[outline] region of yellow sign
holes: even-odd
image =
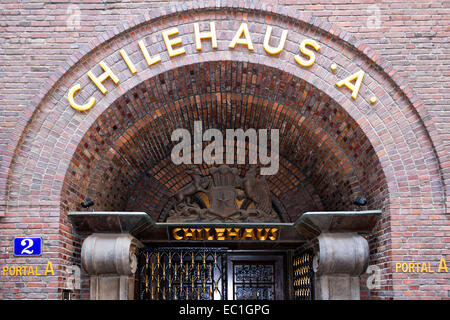
[[[396,263],[395,266],[395,272],[408,273],[435,273],[435,269],[432,268],[430,262],[410,262],[408,263]],[[444,258],[441,258],[440,261],[437,271],[439,273],[448,273],[448,268],[446,262]]]
[[[314,39],[304,39],[299,44],[299,54],[294,55],[293,59],[299,66],[309,68],[316,62],[316,52],[320,51],[320,46]],[[183,39],[179,34],[178,27],[174,27],[161,32],[161,36],[170,59],[187,53],[183,45]],[[202,41],[210,41],[213,49],[218,49],[218,41],[215,22],[209,22],[209,30],[200,31],[200,27],[198,23],[192,24],[193,34],[193,41],[188,41],[184,37],[184,42],[195,42],[196,51],[202,51]],[[99,75],[95,75],[92,69],[86,74],[104,96],[109,92],[104,86],[103,82],[109,79],[116,85],[120,84],[120,79],[103,60],[99,64],[104,72]],[[247,23],[241,23],[240,27],[235,33],[232,39],[228,39],[229,43],[228,48],[232,50],[239,46],[247,48],[249,53],[254,52],[255,48],[252,39]],[[272,37],[273,26],[267,26],[266,32],[264,37],[263,48],[268,55],[274,56],[280,54],[284,49],[288,35],[288,30],[282,30],[281,36],[276,46],[273,46],[275,41]],[[337,87],[345,87],[351,91],[351,98],[356,99],[364,77],[364,71],[360,70],[335,83]],[[88,98],[85,102],[76,101],[75,96],[82,88],[78,82],[72,86],[68,91],[67,98],[70,106],[76,110],[81,111],[86,111],[92,108],[96,102],[96,98],[92,96]],[[143,39],[137,41],[137,45],[140,49],[142,55],[146,61],[149,68],[162,61],[161,56],[158,54],[151,56]],[[131,58],[124,49],[119,50],[120,56],[125,64],[133,75],[138,73],[143,70],[138,70]],[[333,72],[336,70],[337,66],[334,62],[330,67]],[[372,96],[369,100],[371,104],[376,102],[376,97]]]
[[[13,266],[3,266],[2,269],[2,276],[40,276],[55,275],[52,263],[49,260],[44,271],[40,270],[39,271],[37,266],[26,265],[20,266],[11,265]]]
[[[211,241],[237,240],[241,241],[252,240],[267,241],[265,240],[274,241],[278,239],[279,228],[223,228],[214,227],[196,228],[178,227],[172,229],[171,234],[174,240]]]

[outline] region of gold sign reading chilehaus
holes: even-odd
[[[174,27],[167,30],[162,31],[159,37],[163,41],[169,57],[171,59],[181,55],[188,54],[183,45],[183,42],[191,42],[192,40],[180,37],[178,27]],[[320,46],[314,39],[303,39],[298,45],[298,52],[292,58],[298,66],[308,68],[315,64],[316,58],[316,52],[320,52]],[[99,65],[104,73],[99,74],[91,69],[86,74],[92,82],[103,95],[107,95],[108,91],[103,83],[109,78],[115,85],[119,85],[120,79],[108,65],[104,61],[100,61]],[[218,50],[218,41],[215,21],[209,23],[209,30],[200,31],[200,27],[198,23],[192,24],[193,38],[197,52],[202,51],[202,41],[210,41],[212,49]],[[232,39],[224,39],[229,41],[227,48],[232,51],[238,46],[246,48],[250,55],[255,49],[247,23],[241,23],[240,27],[235,33]],[[271,56],[275,56],[281,53],[284,49],[288,35],[288,30],[282,30],[280,39],[277,42],[272,36],[273,26],[267,26],[264,38],[263,45],[264,51]],[[364,78],[364,70],[359,70],[334,83],[338,87],[345,87],[351,91],[351,98],[356,99]],[[92,108],[96,102],[96,98],[91,96],[81,103],[79,99],[75,99],[76,94],[82,89],[80,84],[76,82],[68,91],[67,98],[70,106],[76,110],[81,111],[86,111]],[[148,49],[149,43],[146,44],[143,39],[139,39],[136,45],[139,49],[146,62],[148,67],[161,63],[162,59],[160,54],[151,54]],[[143,70],[139,70],[127,52],[123,48],[119,50],[120,56],[126,66],[133,76]],[[337,68],[336,63],[332,63],[330,68],[334,73]],[[376,97],[372,96],[369,100],[371,104],[376,102]]]
[[[216,241],[235,240],[244,241],[249,240],[270,241],[274,241],[278,239],[279,228],[221,228],[215,227],[193,228],[178,227],[172,229],[171,234],[174,240],[195,241]]]

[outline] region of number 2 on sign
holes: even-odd
[[[24,246],[26,246],[21,252],[21,254],[33,254],[33,250],[27,250],[34,245],[32,244],[34,243],[32,239],[24,239],[21,241],[21,245]],[[28,242],[28,246],[25,245],[27,245]]]

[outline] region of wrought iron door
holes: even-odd
[[[284,298],[283,275],[283,257],[276,255],[269,255],[265,256],[257,255],[228,255],[228,300],[280,300]]]
[[[226,250],[214,248],[153,248],[141,250],[139,261],[139,299],[144,300],[219,300],[226,299],[226,265],[227,261],[226,256]]]
[[[310,250],[305,250],[303,251],[298,251],[294,252],[293,259],[293,291],[295,300],[314,300],[313,283],[314,276],[313,267],[313,252]]]

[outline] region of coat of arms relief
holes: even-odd
[[[198,168],[193,167],[187,170],[187,172],[193,180],[173,195],[175,203],[169,212],[167,218],[166,222],[279,222],[280,219],[277,213],[273,210],[270,191],[268,184],[264,177],[260,175],[257,167],[251,167],[247,172],[243,178],[239,176],[237,168],[232,168],[226,165],[222,165],[218,167],[209,168],[210,176],[203,176]]]

